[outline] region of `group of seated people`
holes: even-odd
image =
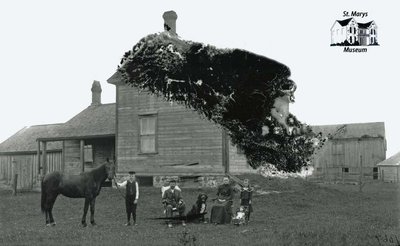
[[[250,214],[253,210],[252,205],[252,190],[247,179],[244,180],[240,193],[240,206],[235,216],[233,214],[233,209],[234,189],[230,182],[229,176],[223,177],[223,183],[218,187],[217,194],[217,198],[213,199],[214,203],[211,210],[210,222],[214,224],[228,224],[232,222],[237,225],[247,223],[250,219]],[[176,184],[176,180],[171,180],[168,186],[162,187],[162,202],[164,205],[164,211],[167,218],[174,218],[174,216],[180,216],[175,218],[181,219],[182,225],[185,225],[185,220],[189,216],[185,214],[186,206],[183,200],[181,189]],[[203,207],[200,207],[197,211],[198,215],[202,215],[204,221],[204,215],[206,208],[205,200],[207,199],[205,193],[202,198],[204,202]],[[168,227],[172,227],[172,220],[168,220]],[[192,209],[191,213],[195,206],[202,206],[198,204],[195,204]],[[200,194],[198,200],[201,196]]]

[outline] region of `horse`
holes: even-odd
[[[101,189],[101,185],[107,178],[110,180],[115,176],[115,165],[110,163],[106,163],[90,171],[82,173],[78,175],[67,175],[57,171],[45,175],[41,182],[41,209],[44,214],[45,212],[46,226],[55,226],[56,224],[53,217],[52,210],[57,197],[61,194],[70,198],[85,198],[85,202],[84,206],[83,215],[81,222],[83,227],[87,227],[86,220],[86,215],[90,204],[90,213],[91,211],[90,222],[93,226],[96,224],[94,220],[95,204],[96,198],[99,194]]]

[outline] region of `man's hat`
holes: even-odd
[[[134,171],[130,171],[127,173],[131,174],[135,174],[135,172]]]

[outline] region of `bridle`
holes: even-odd
[[[114,160],[113,167],[113,174],[114,174],[112,178],[112,180],[113,180],[116,187],[120,195],[126,200],[126,197],[124,196],[122,191],[120,190],[118,185],[116,181],[116,176],[117,178],[115,170],[116,164]]]
[[[126,198],[123,194],[123,193],[119,188],[115,178],[116,178],[115,172],[114,171],[114,175],[113,179],[115,186],[116,186],[119,193],[126,201]]]

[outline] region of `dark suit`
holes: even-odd
[[[180,216],[183,216],[185,211],[185,205],[182,198],[181,191],[174,189],[173,191],[170,187],[170,189],[166,190],[163,196],[163,203],[165,204],[166,212],[166,217],[172,217],[173,208],[178,210]]]

